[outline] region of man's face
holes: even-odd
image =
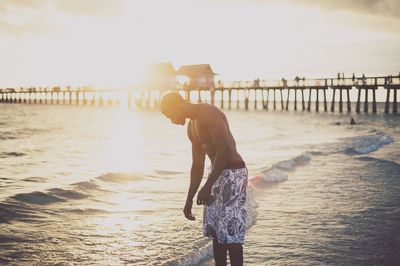
[[[185,125],[186,120],[185,117],[181,111],[175,108],[170,110],[169,110],[163,114],[169,119],[170,119],[171,123],[178,125]]]

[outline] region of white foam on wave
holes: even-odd
[[[305,152],[300,155],[287,160],[281,161],[273,165],[269,168],[261,172],[261,175],[254,177],[251,181],[253,184],[261,181],[269,183],[276,182],[282,182],[287,180],[289,175],[286,173],[292,171],[296,168],[307,163],[311,160],[311,152]]]
[[[349,150],[359,154],[367,154],[375,151],[379,149],[381,146],[390,144],[394,142],[394,141],[393,137],[382,132],[379,132],[374,134],[358,137],[353,139],[353,143],[350,144]]]
[[[305,152],[300,155],[290,159],[279,162],[275,165],[276,167],[277,168],[286,171],[290,171],[294,169],[299,166],[306,164],[307,162],[311,160],[311,155],[309,152]]]
[[[257,209],[258,205],[256,200],[254,191],[252,187],[248,187],[247,193],[247,197],[245,205],[246,207],[247,214],[246,225],[246,229],[250,228],[254,223],[255,225],[257,214]]]
[[[279,168],[271,168],[270,170],[266,171],[260,176],[262,181],[267,182],[282,182],[288,179],[288,175],[283,172],[284,171],[277,169]]]
[[[183,261],[178,264],[180,264],[185,266],[198,265],[203,262],[207,259],[212,257],[213,255],[212,242],[208,242],[206,245],[201,247],[197,250],[192,253],[191,252],[189,257],[188,255]]]
[[[277,165],[278,168],[286,170],[292,170],[295,165],[295,161],[293,160],[284,160],[286,161],[279,162]]]

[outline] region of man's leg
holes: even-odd
[[[225,244],[220,244],[217,239],[213,239],[213,246],[214,258],[216,266],[226,266],[227,264],[227,245]]]
[[[227,247],[229,251],[229,255],[230,261],[232,266],[242,266],[243,264],[243,248],[242,244],[227,244]]]

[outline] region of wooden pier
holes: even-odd
[[[219,102],[221,108],[241,108],[246,110],[250,109],[281,110],[290,110],[290,102],[294,111],[311,111],[311,110],[328,112],[328,108],[332,112],[336,111],[336,104],[339,112],[352,112],[350,97],[350,92],[355,90],[358,94],[354,112],[360,113],[363,103],[363,112],[368,114],[370,102],[372,105],[372,113],[377,113],[376,91],[380,89],[386,91],[385,113],[398,114],[397,92],[400,88],[400,76],[387,76],[340,78],[302,79],[270,81],[259,80],[249,81],[238,81],[227,83],[218,82],[213,88],[199,88],[177,85],[176,90],[184,95],[188,101],[204,102],[208,101],[214,105]],[[114,106],[123,103],[129,108],[158,108],[161,94],[166,90],[153,88],[142,90],[141,88],[112,90],[98,89],[86,86],[77,88],[67,87],[63,88],[59,87],[5,88],[0,89],[0,103],[43,104]],[[327,91],[331,92],[331,99],[327,99]],[[368,99],[372,93],[372,102]],[[250,108],[251,104],[255,108]],[[215,101],[217,95],[218,101]]]

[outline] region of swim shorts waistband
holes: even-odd
[[[239,169],[244,168],[246,167],[245,162],[241,160],[236,160],[238,161],[234,161],[228,162],[225,168],[226,169]]]

